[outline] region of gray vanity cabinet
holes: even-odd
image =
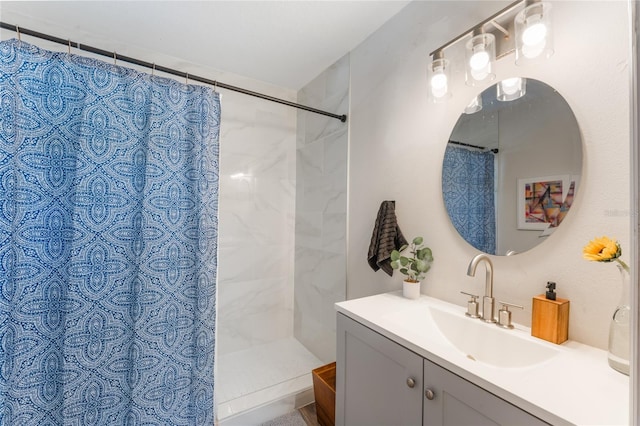
[[[336,426],[401,426],[406,425],[453,426],[472,425],[476,426],[493,425],[542,425],[546,423],[513,405],[413,352],[342,314],[338,313],[337,322]]]
[[[423,358],[381,335],[339,313],[336,327],[338,339],[337,345],[336,406],[336,426],[388,426],[418,425],[422,424],[422,394]]]
[[[460,426],[464,425],[483,426],[510,425],[548,425],[546,423],[502,399],[430,361],[424,359],[424,380],[425,398],[423,406],[423,424],[430,426]]]

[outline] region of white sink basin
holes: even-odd
[[[517,368],[531,366],[549,360],[560,352],[546,343],[529,336],[522,336],[522,332],[500,328],[494,324],[485,323],[478,319],[473,319],[460,314],[439,309],[431,306],[429,311],[436,325],[445,338],[470,359],[505,368]]]
[[[418,334],[433,333],[435,328],[444,338],[445,342],[449,343],[464,356],[471,360],[503,368],[518,368],[529,367],[549,360],[561,352],[548,343],[532,337],[522,330],[514,329],[510,330],[501,328],[494,324],[486,323],[479,319],[473,319],[465,316],[462,310],[453,310],[430,304],[391,314],[386,319],[396,324],[410,324]]]

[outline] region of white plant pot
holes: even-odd
[[[405,298],[412,299],[417,299],[420,297],[420,293],[421,283],[419,282],[413,282],[403,281],[403,295]]]

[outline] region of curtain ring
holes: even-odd
[[[187,84],[189,84],[188,80],[189,74],[185,72],[185,84],[189,85]]]
[[[70,56],[71,52],[71,43],[69,38],[68,40],[68,53]]]
[[[152,67],[152,76],[156,75],[155,74],[155,70],[156,66],[154,62],[153,64]]]
[[[18,38],[18,39],[21,43],[21,35],[19,26],[16,25],[16,30]]]
[[[217,93],[217,80],[214,80],[214,93]]]
[[[113,55],[114,61],[114,65],[117,65],[117,55],[115,50],[114,49]]]

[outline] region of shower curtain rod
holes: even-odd
[[[124,62],[133,64],[187,79],[207,84],[219,88],[225,89],[303,110],[337,119],[344,123],[347,119],[346,114],[340,115],[310,107],[239,87],[173,69],[138,59],[122,55],[80,43],[20,27],[0,21],[0,28],[16,32],[18,35],[23,34],[42,39],[96,54]]]
[[[485,147],[471,144],[450,140],[449,139],[448,143],[478,149],[482,150],[486,150],[489,148]],[[494,153],[498,153],[500,151],[496,148],[488,150]]]

